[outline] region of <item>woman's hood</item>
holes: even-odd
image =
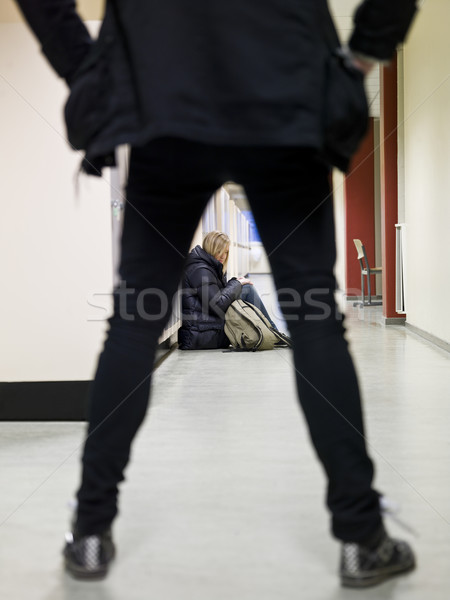
[[[221,278],[223,275],[223,265],[211,255],[204,250],[200,245],[196,245],[193,249],[189,254],[186,260],[186,267],[191,265],[198,264],[206,264],[213,268],[218,274]]]

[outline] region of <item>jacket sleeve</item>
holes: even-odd
[[[86,27],[76,11],[75,0],[16,0],[27,22],[41,44],[42,51],[56,72],[70,84],[77,70],[89,51],[93,41]]]
[[[364,0],[357,9],[354,16],[354,30],[349,42],[350,48],[355,52],[380,60],[387,60],[391,59],[398,44],[404,40],[417,9],[417,0]]]
[[[212,272],[207,268],[202,267],[195,270],[190,279],[191,284],[196,290],[199,298],[202,304],[203,311],[206,312],[206,308],[210,314],[214,314],[223,319],[226,311],[233,301],[240,297],[242,289],[242,284],[236,279],[231,279],[224,288],[220,288]]]

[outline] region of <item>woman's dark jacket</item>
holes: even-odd
[[[325,29],[330,18],[326,0],[166,0],[159,2],[144,0],[107,0],[104,21],[98,38],[94,44],[75,11],[75,0],[17,0],[29,23],[41,42],[43,51],[55,69],[70,85],[72,92],[65,110],[70,143],[86,151],[87,159],[101,166],[117,145],[125,143],[137,145],[161,136],[173,136],[211,144],[238,145],[291,145],[321,149],[323,144],[323,100],[326,86],[328,50]],[[398,45],[405,37],[416,8],[416,0],[364,0],[355,14],[355,28],[349,44],[353,50],[377,59],[390,59]],[[337,33],[332,30],[331,41],[338,45]]]
[[[182,326],[177,334],[180,348],[184,350],[221,348],[229,346],[229,342],[224,333],[224,319],[225,313],[230,304],[240,296],[242,288],[241,282],[234,278],[227,282],[222,270],[222,264],[200,247],[196,246],[189,254],[186,261],[182,285]]]

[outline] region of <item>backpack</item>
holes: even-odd
[[[291,342],[288,337],[274,329],[268,320],[257,307],[246,301],[239,299],[232,302],[225,314],[225,333],[234,349],[247,351],[268,350],[280,347],[291,347]]]

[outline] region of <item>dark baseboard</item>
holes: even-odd
[[[41,382],[20,382],[0,383],[0,421],[84,421],[87,417],[87,410],[90,381],[45,381]]]
[[[42,382],[0,382],[0,421],[85,421],[87,416],[89,389],[92,381],[44,381]],[[154,369],[157,369],[178,345],[167,342],[158,348],[155,359]]]
[[[349,302],[353,302],[362,301],[362,297],[361,295],[357,296],[350,296],[346,295],[345,297],[344,295],[344,299]],[[374,301],[382,301],[382,296],[380,295],[372,294],[371,298],[373,302]],[[366,295],[365,294],[365,298],[366,302],[368,300],[368,296]]]

